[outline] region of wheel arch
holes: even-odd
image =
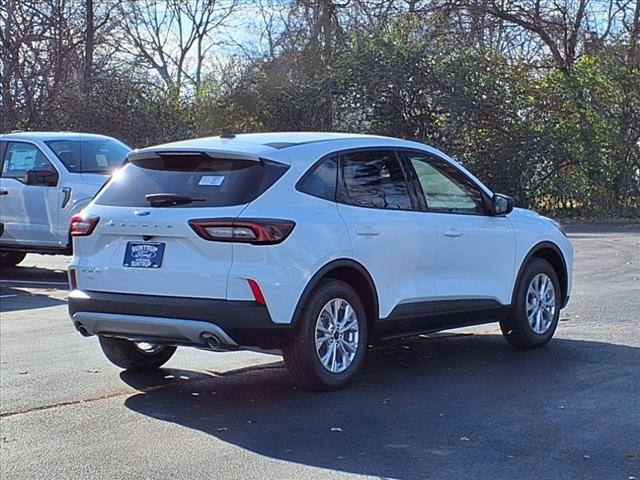
[[[540,258],[545,260],[550,263],[556,274],[560,283],[561,289],[561,308],[565,307],[568,301],[568,272],[566,260],[560,248],[554,243],[547,241],[543,241],[532,247],[521,262],[512,294],[511,303],[513,305],[515,301],[515,295],[517,291],[517,287],[521,279],[522,274],[525,267],[532,258]]]
[[[296,325],[301,312],[313,291],[322,280],[329,278],[341,280],[347,283],[354,289],[361,299],[367,315],[368,326],[372,329],[379,316],[379,303],[377,291],[371,275],[363,265],[354,260],[348,259],[338,259],[330,262],[325,265],[316,272],[307,283],[299,299],[294,312],[292,323]]]

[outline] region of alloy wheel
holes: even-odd
[[[315,330],[315,343],[317,355],[325,369],[332,373],[341,373],[348,369],[357,355],[360,334],[357,316],[355,311],[349,302],[341,298],[335,298],[326,303],[317,318]]]

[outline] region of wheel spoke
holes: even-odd
[[[339,321],[339,313],[341,306],[341,301],[339,300],[334,300],[332,303],[332,325],[337,328]]]
[[[331,335],[332,332],[331,332],[329,328],[325,327],[325,325],[320,321],[319,321],[316,327],[316,330],[326,335]]]
[[[351,359],[350,360],[351,355],[346,350],[343,342],[339,342],[337,348],[340,352],[341,359],[342,359],[341,363],[341,367],[344,368],[350,363]]]
[[[337,356],[337,344],[334,342],[332,345],[332,353],[330,370],[335,373],[337,370],[336,358]]]
[[[316,337],[316,349],[318,350],[332,337],[328,336],[324,336],[320,337]]]
[[[327,368],[329,368],[329,362],[332,355],[334,349],[333,344],[329,344],[326,350],[326,351],[322,357],[320,357],[321,363]]]
[[[351,353],[355,353],[357,349],[357,342],[355,342],[343,341],[343,347]]]
[[[342,328],[342,332],[344,333],[348,332],[352,330],[357,330],[357,319],[352,319],[349,323]]]
[[[339,327],[342,331],[344,329],[344,325],[348,322],[351,316],[352,312],[351,306],[348,304],[346,304],[343,314],[342,319],[339,323]]]

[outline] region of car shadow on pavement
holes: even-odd
[[[23,282],[43,282],[68,283],[67,272],[65,269],[56,269],[31,266],[18,266],[16,267],[3,269],[0,273],[0,278],[10,281],[15,280]]]
[[[36,293],[19,288],[2,286],[0,289],[0,313],[6,313],[24,310],[30,310],[55,306],[61,305],[67,302],[63,299],[49,295],[46,290],[37,290],[44,293]],[[52,292],[56,290],[51,289]]]
[[[142,392],[125,399],[125,405],[135,412],[203,432],[216,439],[272,459],[352,473],[404,479],[484,478],[628,478],[640,470],[640,443],[638,435],[640,403],[640,348],[596,342],[556,339],[543,349],[520,351],[510,348],[499,335],[454,335],[436,338],[417,337],[370,350],[362,373],[344,390],[327,393],[309,393],[295,388],[281,362],[225,375],[206,375],[168,370],[159,371],[154,380],[123,372],[122,379]],[[175,382],[176,374],[188,377],[184,382]]]

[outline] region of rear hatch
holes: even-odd
[[[195,219],[235,219],[249,203],[271,186],[287,169],[287,165],[263,159],[224,154],[220,156],[210,152],[149,152],[132,154],[126,164],[118,170],[97,196],[87,212],[90,217],[100,217],[91,235],[76,237],[75,248],[78,288],[87,290],[151,295],[220,298],[226,298],[227,278],[232,262],[232,243],[205,240],[199,236],[188,223]]]

